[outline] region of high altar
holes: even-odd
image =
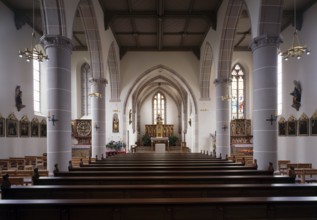
[[[167,144],[165,146],[166,150],[169,150],[169,136],[173,135],[173,125],[163,124],[160,116],[158,116],[157,121],[157,123],[153,125],[145,125],[145,133],[151,137],[151,149],[157,151],[160,146],[160,148],[162,147],[162,143],[163,143]]]

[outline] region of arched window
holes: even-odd
[[[90,67],[88,63],[84,63],[81,68],[81,112],[82,116],[86,115],[90,115],[90,111],[91,101],[89,98],[89,95],[91,87],[89,80],[92,76],[91,75]]]
[[[280,53],[278,56],[278,61],[277,66],[278,68],[277,77],[278,75],[277,80],[277,114],[280,115],[282,114],[282,83],[282,57]]]
[[[231,119],[241,119],[245,118],[245,108],[246,110],[245,101],[245,74],[243,70],[239,64],[236,64],[233,69],[231,73],[232,80],[231,89],[231,98],[232,96],[231,103]]]
[[[153,123],[156,124],[157,122],[157,120],[159,117],[163,125],[164,123],[165,125],[165,121],[166,105],[166,101],[165,97],[161,92],[157,92],[154,96],[152,101],[153,117]]]
[[[41,113],[41,79],[40,64],[41,63],[36,60],[33,60],[33,103],[35,115],[37,113]]]

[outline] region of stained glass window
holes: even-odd
[[[245,108],[246,110],[245,101],[245,75],[243,70],[239,64],[236,64],[233,69],[231,73],[232,80],[231,89],[231,98],[232,96],[231,103],[231,119],[244,119],[245,117]]]
[[[163,124],[165,124],[165,115],[166,103],[165,96],[161,93],[159,92],[154,95],[152,104],[153,112],[153,123],[155,124],[157,123],[157,119],[160,117]]]

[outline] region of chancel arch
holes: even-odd
[[[162,65],[158,65],[150,69],[139,75],[132,85],[127,93],[131,95],[126,97],[123,108],[124,115],[129,114],[129,109],[127,109],[127,103],[131,101],[132,109],[132,121],[137,122],[132,126],[134,130],[136,125],[137,134],[135,135],[140,135],[140,124],[142,123],[142,119],[143,115],[140,115],[140,110],[145,99],[144,98],[148,96],[152,97],[154,94],[154,90],[153,85],[155,85],[157,89],[161,86],[161,91],[165,90],[164,94],[171,94],[167,96],[172,100],[178,100],[173,102],[177,107],[175,115],[178,129],[175,132],[179,135],[180,139],[183,130],[187,130],[188,124],[188,108],[189,98],[193,99],[193,112],[196,116],[197,112],[197,104],[195,96],[194,97],[193,92],[188,83],[181,75],[181,74],[167,67]],[[192,139],[193,146],[197,145],[197,140],[194,136]],[[192,127],[193,131],[198,131],[197,124],[193,123],[196,127]],[[125,124],[122,126],[128,126],[124,121]],[[150,119],[152,122],[152,115]]]

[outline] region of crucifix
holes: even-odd
[[[275,123],[277,116],[273,116],[272,113],[269,119],[266,119],[267,122],[268,120],[271,124],[272,125],[274,121]]]
[[[225,125],[222,127],[222,128],[225,132],[228,127]]]

